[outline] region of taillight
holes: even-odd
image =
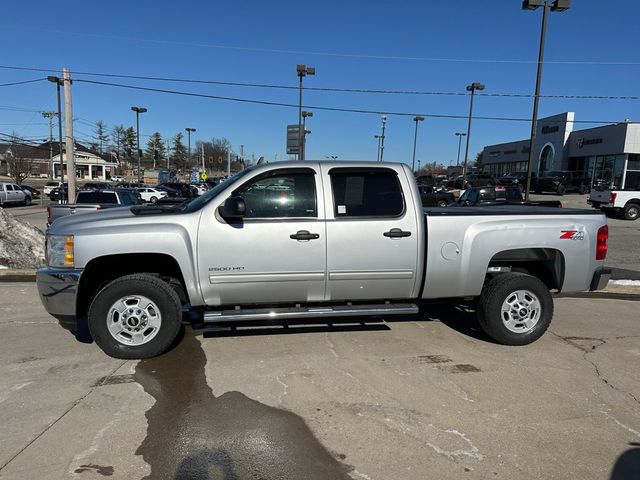
[[[597,237],[596,252],[596,260],[604,260],[606,257],[608,246],[607,247],[608,233],[608,226],[604,225],[598,229]]]
[[[611,192],[610,195],[609,199],[609,203],[613,204],[615,202],[617,195],[617,193],[615,192]]]

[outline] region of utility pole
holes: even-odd
[[[50,135],[49,138],[50,154],[48,174],[48,178],[51,180],[53,177],[53,123],[53,118],[56,114],[56,112],[42,112],[42,116],[48,119]]]
[[[227,176],[230,177],[231,165],[231,151],[229,148],[227,151]]]
[[[205,171],[205,156],[204,145],[204,141],[201,145],[202,159],[202,170]]]
[[[71,81],[70,72],[68,68],[63,68],[64,95],[65,107],[65,122],[66,136],[65,140],[66,152],[66,159],[68,175],[68,203],[74,203],[76,192],[76,173],[74,153],[73,120],[71,88]]]

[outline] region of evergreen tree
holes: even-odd
[[[107,132],[107,126],[101,119],[95,123],[94,137],[93,137],[96,141],[98,148],[99,153],[104,153],[104,147],[109,140],[109,136]]]
[[[147,143],[143,158],[147,164],[153,165],[154,159],[154,152],[157,152],[157,159],[156,166],[159,166],[159,161],[165,157],[165,147],[164,142],[160,133],[155,131],[150,137]]]
[[[186,167],[187,153],[187,148],[183,142],[183,134],[179,131],[174,137],[172,141],[173,145],[173,155],[171,158],[171,163],[173,167],[182,170]]]
[[[128,127],[124,132],[122,139],[122,144],[123,148],[126,152],[124,156],[129,164],[136,163],[137,165],[136,137],[136,133],[133,127]]]
[[[117,153],[119,161],[123,161],[124,154],[123,142],[125,134],[125,129],[122,124],[113,127],[111,134],[111,138],[113,145],[114,149]]]

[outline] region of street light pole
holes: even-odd
[[[458,148],[457,159],[456,166],[459,166],[460,155],[461,143],[463,135],[465,137],[466,137],[466,133],[460,132],[456,132],[455,135],[459,137]]]
[[[60,175],[60,181],[63,185],[64,181],[64,172],[63,149],[62,119],[61,112],[61,99],[60,88],[64,81],[60,78],[55,76],[48,76],[47,80],[53,83],[56,83],[57,91],[57,96],[58,118],[59,120],[58,125],[59,135]]]
[[[301,158],[300,159],[304,161],[306,158],[306,133],[307,135],[306,126],[306,118],[311,117],[313,116],[313,112],[303,111],[302,114],[302,129],[303,133],[302,142],[300,150],[301,154]]]
[[[51,180],[53,177],[53,144],[52,146],[53,138],[53,118],[56,114],[56,112],[42,112],[42,116],[48,119],[50,135],[49,136],[50,156],[49,160],[48,177]]]
[[[415,123],[414,141],[413,148],[412,170],[412,173],[415,173],[416,147],[417,142],[418,122],[420,121],[424,121],[425,117],[423,116],[415,116],[413,119]]]
[[[195,130],[197,129],[188,127],[184,129],[187,131],[188,135],[188,169],[190,170],[192,169],[191,158],[191,133],[197,131]]]
[[[464,188],[466,181],[468,158],[468,154],[470,139],[471,126],[473,107],[473,103],[475,90],[484,90],[485,85],[478,82],[474,82],[467,86],[466,90],[471,92],[470,101],[470,106],[468,120],[468,125],[466,137],[466,145],[464,161],[463,168],[463,182],[462,187]]]
[[[147,112],[147,109],[142,107],[132,106],[131,109],[132,111],[136,112],[136,129],[137,151],[138,162],[137,165],[137,171],[138,183],[141,183],[141,175],[140,177],[141,169],[141,156],[140,143],[139,120],[139,114]]]
[[[534,10],[539,7],[543,7],[543,11],[537,67],[537,71],[532,118],[531,132],[527,168],[527,176],[525,192],[525,201],[529,201],[532,171],[534,157],[537,132],[537,120],[540,89],[544,51],[548,10],[555,11],[564,11],[568,9],[570,5],[570,0],[556,0],[552,2],[547,2],[543,0],[523,0],[522,10]]]
[[[384,149],[385,133],[387,118],[387,116],[383,114],[381,118],[382,120],[382,132],[380,138],[380,157],[379,161],[382,162],[383,160]]]
[[[315,67],[308,67],[303,64],[298,64],[296,68],[297,74],[299,78],[299,104],[298,133],[298,160],[304,160],[304,153],[303,146],[304,136],[302,120],[302,89],[303,77],[307,75],[315,75]]]

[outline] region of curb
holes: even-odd
[[[0,272],[0,283],[13,282],[35,282],[36,278],[36,269],[2,269]]]

